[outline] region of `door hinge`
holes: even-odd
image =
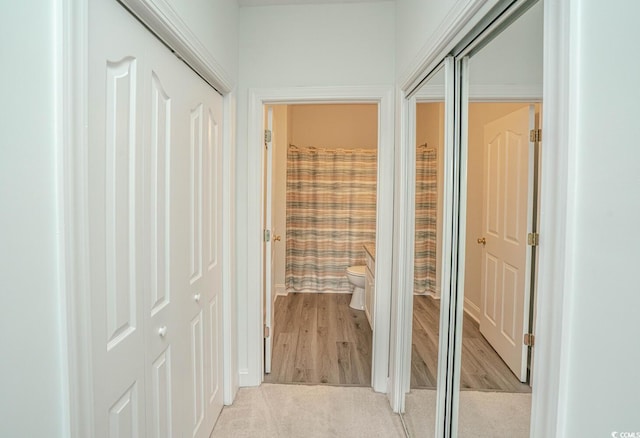
[[[528,233],[527,241],[528,245],[533,246],[538,246],[539,242],[539,234],[537,233]]]
[[[264,334],[264,338],[269,338],[270,334],[270,332],[269,325],[268,327],[265,323],[263,327]]]
[[[530,142],[540,142],[542,134],[541,129],[534,129],[530,130]]]
[[[535,338],[533,334],[529,333],[525,333],[524,336],[524,345],[526,346],[533,347],[534,345]]]
[[[271,143],[272,139],[272,134],[271,130],[265,130],[264,133],[264,139],[265,143]]]
[[[265,228],[263,238],[265,242],[269,242],[270,240],[270,230],[266,229]]]

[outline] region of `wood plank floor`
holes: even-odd
[[[265,382],[274,383],[296,383],[371,386],[371,368],[372,332],[364,312],[354,310],[349,307],[351,294],[332,294],[292,293],[277,298],[275,305],[272,365],[271,373],[265,375]]]
[[[491,346],[480,333],[478,323],[465,313],[463,327],[461,378],[460,385],[462,389],[501,391],[510,392],[531,392],[529,385],[520,382]],[[411,388],[436,388],[439,321],[439,302],[428,296],[414,296],[413,329],[411,375]]]

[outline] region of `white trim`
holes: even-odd
[[[66,334],[68,381],[68,415],[70,436],[76,438],[93,437],[93,401],[90,341],[91,326],[90,317],[90,297],[85,293],[89,282],[87,236],[87,207],[86,160],[88,99],[87,95],[88,73],[88,0],[62,0],[60,4],[62,51],[60,86],[61,90],[61,112],[59,120],[62,140],[59,146],[58,169],[59,192],[61,197],[60,227],[61,231],[60,242],[62,289],[61,295],[64,301],[60,316],[66,316]]]
[[[240,386],[255,386],[260,384],[263,376],[262,361],[262,326],[263,322],[261,304],[262,253],[261,248],[262,151],[263,104],[322,103],[377,103],[379,113],[378,136],[378,164],[376,252],[378,256],[375,275],[376,295],[374,314],[376,330],[373,335],[372,388],[378,392],[387,392],[390,316],[388,311],[391,301],[391,270],[378,267],[391,267],[392,257],[393,198],[394,134],[393,89],[389,87],[303,87],[305,88],[249,89],[248,140],[249,152],[248,156],[247,251],[247,327],[239,329],[247,331],[247,348],[248,367],[240,377]]]
[[[220,93],[224,94],[231,91],[233,82],[224,69],[173,8],[167,0],[118,0],[133,14],[137,17],[154,33],[182,59]]]
[[[469,92],[469,101],[478,102],[538,102],[542,101],[543,89],[541,84],[531,85],[475,85],[471,84]],[[441,102],[444,94],[444,85],[424,85],[415,95],[418,102]]]
[[[415,260],[415,188],[416,182],[415,147],[401,147],[398,155],[399,163],[396,182],[397,186],[398,217],[397,222],[399,228],[398,233],[397,248],[398,252],[397,257],[398,262],[394,270],[394,284],[398,299],[399,319],[403,324],[400,331],[399,348],[402,359],[398,368],[399,374],[399,383],[396,387],[397,392],[396,396],[399,400],[399,411],[404,412],[404,396],[410,389],[412,324],[413,312],[413,296]],[[407,130],[405,139],[409,145],[416,145],[416,105],[415,96],[405,101],[409,104],[404,110],[406,117]]]
[[[73,82],[68,81],[68,73],[73,67],[74,46],[65,44],[73,35],[73,28],[68,25],[73,21],[74,11],[70,2],[61,1],[54,3],[55,25],[54,29],[55,37],[54,49],[55,71],[55,149],[56,204],[57,265],[58,280],[57,289],[59,304],[58,312],[60,324],[60,337],[62,386],[61,391],[61,399],[67,402],[62,405],[62,436],[71,436],[71,403],[76,401],[78,386],[74,376],[73,381],[71,376],[76,364],[69,359],[71,350],[75,352],[76,342],[69,338],[69,326],[73,323],[69,320],[68,295],[73,285],[68,276],[74,272],[69,270],[71,258],[72,236],[67,235],[67,218],[73,211],[67,211],[70,195],[67,191],[69,186],[65,181],[66,160],[69,153],[68,147],[73,145],[73,134],[74,124],[64,116],[74,109],[72,105],[74,93]]]
[[[414,291],[413,294],[415,296],[428,296],[434,299],[439,299],[439,295],[438,292],[434,291],[427,291],[423,293],[419,293]]]
[[[474,303],[466,297],[464,299],[464,310],[466,314],[479,324],[480,322],[480,308]]]
[[[223,166],[222,182],[223,186],[222,201],[223,214],[222,235],[222,250],[223,270],[222,279],[223,327],[223,398],[224,404],[229,405],[233,402],[239,386],[237,351],[238,347],[237,336],[237,319],[233,316],[237,315],[236,270],[236,254],[234,238],[236,231],[235,227],[236,219],[235,178],[236,124],[236,93],[234,91],[224,96],[223,121]]]
[[[286,286],[283,284],[276,284],[275,287],[275,294],[276,298],[279,296],[287,296],[288,294],[286,290]],[[275,298],[274,301],[275,303]]]
[[[450,304],[450,319],[448,328],[442,327],[441,333],[448,333],[451,340],[448,351],[462,352],[463,325],[455,322],[463,320],[464,304],[466,248],[467,187],[468,141],[468,111],[469,91],[467,86],[469,82],[468,57],[460,59],[455,59],[456,69],[456,89],[459,93],[453,93],[458,102],[453,105],[455,114],[453,124],[453,131],[454,141],[452,154],[459,157],[459,165],[457,169],[452,165],[453,176],[451,205],[453,213],[450,219],[453,223],[452,241],[451,245],[453,266],[451,270],[452,284],[450,288],[452,300]],[[450,412],[448,418],[450,422],[450,430],[446,429],[448,425],[443,425],[442,436],[458,437],[459,415],[459,401],[462,354],[460,353],[449,357],[453,365],[448,369],[454,373],[448,377],[452,387],[450,403]]]
[[[544,99],[542,144],[545,145],[541,163],[540,226],[541,239],[538,249],[538,274],[536,326],[536,351],[533,364],[536,374],[532,394],[531,437],[564,436],[568,409],[566,402],[569,383],[567,354],[570,342],[569,315],[573,298],[570,294],[572,273],[566,256],[575,245],[571,224],[575,222],[574,214],[577,146],[576,142],[577,86],[575,67],[578,63],[578,27],[577,0],[546,1],[544,7]]]
[[[411,365],[406,363],[406,343],[408,334],[406,321],[407,301],[411,300],[409,293],[404,293],[406,286],[406,279],[411,277],[405,275],[408,266],[412,264],[406,259],[413,256],[413,251],[408,250],[407,241],[407,227],[405,223],[411,216],[405,212],[410,204],[410,196],[404,196],[404,190],[408,184],[404,178],[406,167],[408,151],[414,149],[403,146],[415,144],[415,99],[407,98],[407,93],[398,89],[396,102],[397,120],[400,127],[396,132],[396,148],[394,200],[393,256],[392,277],[392,285],[394,292],[394,298],[391,304],[391,313],[392,323],[390,335],[390,346],[388,396],[392,410],[396,412],[405,412],[405,394],[408,389],[406,384],[407,368]],[[413,101],[414,111],[411,111]],[[412,283],[409,290],[413,290]]]

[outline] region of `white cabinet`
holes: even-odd
[[[366,263],[365,276],[365,313],[373,331],[374,325],[372,317],[375,303],[375,260],[368,251],[365,250]]]

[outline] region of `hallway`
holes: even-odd
[[[391,411],[386,395],[374,392],[369,388],[298,385],[263,384],[259,387],[240,389],[233,405],[224,408],[215,426],[212,437],[217,438],[239,438],[246,437],[283,438],[288,437],[323,438],[334,437],[347,438],[368,437],[393,438],[405,436],[399,416]]]

